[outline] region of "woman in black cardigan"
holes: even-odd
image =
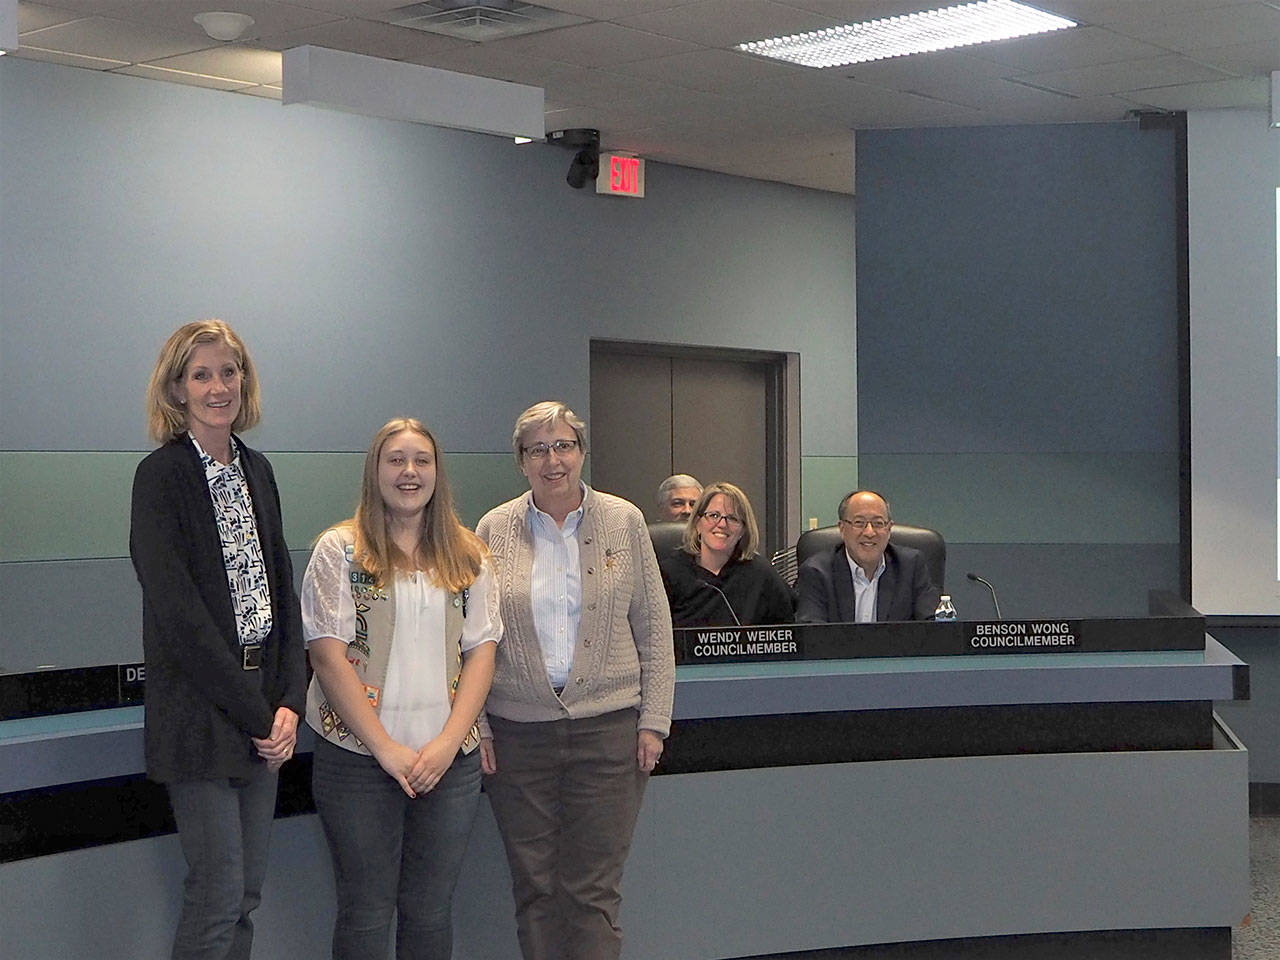
[[[138,465],[133,488],[129,551],[143,592],[143,639],[146,664],[145,739],[148,777],[167,786],[187,867],[183,904],[172,954],[173,958],[248,958],[252,941],[251,912],[260,901],[279,767],[292,756],[299,717],[305,704],[305,674],[298,602],[282,528],[278,492],[269,462],[232,433],[256,425],[260,415],[257,375],[242,341],[224,322],[209,320],[185,325],[171,336],[160,353],[147,393],[150,433],[161,445]]]

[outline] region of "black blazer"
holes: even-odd
[[[249,737],[268,737],[277,707],[286,706],[303,716],[305,702],[305,671],[299,602],[293,584],[293,572],[283,533],[278,492],[269,461],[234,438],[250,491],[271,594],[273,630],[265,641],[261,671],[243,671],[233,608],[214,511],[203,466],[192,442],[184,436],[153,451],[136,468],[132,494],[130,553],[143,592],[143,640],[146,669],[145,694],[145,745],[148,777],[161,782],[243,776],[261,762]]]
[[[832,550],[815,554],[800,567],[796,584],[798,599],[796,621],[816,623],[855,621],[855,596],[851,571],[846,556],[845,547],[842,541]],[[933,583],[924,557],[917,549],[889,544],[885,552],[885,568],[878,583],[876,611],[876,621],[926,620],[932,617],[937,607],[940,591]]]

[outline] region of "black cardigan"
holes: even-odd
[[[161,782],[243,776],[261,762],[249,737],[268,737],[277,707],[288,706],[301,717],[305,707],[305,671],[299,602],[293,584],[292,566],[284,538],[277,486],[268,459],[236,440],[252,500],[272,601],[273,629],[264,643],[261,671],[243,671],[234,613],[214,510],[202,464],[193,443],[185,436],[153,451],[136,468],[132,494],[130,553],[143,593],[143,640],[146,669],[145,694],[145,746],[148,777]]]

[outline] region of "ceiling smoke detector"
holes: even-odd
[[[583,22],[587,19],[515,0],[488,0],[480,4],[471,0],[429,0],[387,11],[381,19],[396,25],[475,42],[480,42],[539,32],[549,29]]]
[[[240,39],[255,22],[253,18],[243,13],[224,11],[210,11],[197,14],[192,19],[201,26],[209,37],[219,41],[228,42]]]

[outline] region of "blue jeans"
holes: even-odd
[[[396,916],[396,957],[400,960],[449,960],[452,950],[452,897],[478,806],[481,777],[479,751],[457,757],[433,790],[411,800],[374,760],[318,739],[315,745],[312,792],[332,857],[337,891],[337,910],[332,951],[333,960],[384,960],[388,955],[392,918]]]
[[[260,904],[277,788],[277,774],[262,763],[249,778],[182,781],[166,785],[177,826],[180,843],[187,865],[183,902],[172,952],[172,960],[249,960],[254,930],[250,914]]]

